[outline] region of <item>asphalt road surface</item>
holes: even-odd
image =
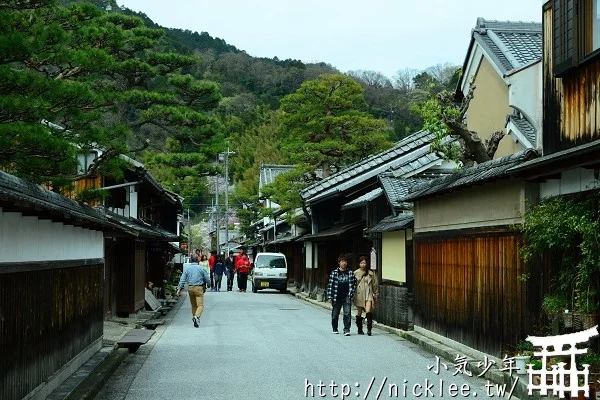
[[[497,398],[495,388],[486,388],[486,380],[457,373],[455,363],[441,360],[413,344],[395,335],[375,328],[371,337],[357,335],[354,323],[349,337],[333,334],[330,323],[330,312],[291,296],[274,291],[263,291],[253,295],[250,282],[247,292],[208,292],[205,297],[205,308],[199,328],[194,329],[188,295],[182,296],[183,303],[168,326],[159,327],[150,342],[126,359],[95,399],[101,400],[184,399],[298,399],[315,398],[328,399],[453,398]],[[343,325],[340,316],[340,333]]]

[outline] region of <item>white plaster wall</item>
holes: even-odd
[[[135,219],[139,218],[138,217],[138,196],[137,185],[129,186],[128,196],[127,201],[128,199],[128,210],[125,210],[125,215]]]
[[[34,216],[25,216],[17,212],[7,212],[0,208],[0,263],[83,259],[104,258],[104,245],[103,232],[64,224],[47,220],[41,220]]]
[[[509,85],[509,105],[514,106],[526,113],[533,121],[538,132],[541,132],[542,120],[542,63],[539,62],[507,78]]]
[[[311,242],[305,242],[305,264],[306,268],[311,269],[312,269],[313,265],[313,251],[312,253],[313,246]]]
[[[459,190],[455,192],[451,192],[417,201],[414,207],[415,233],[492,226],[509,225],[521,223],[525,207],[525,200],[524,183],[520,181],[500,181],[493,183],[488,183]]]
[[[472,50],[472,55],[468,62],[464,77],[461,83],[461,88],[462,92],[466,95],[470,89],[472,84],[473,77],[477,74],[482,58],[484,54],[481,47],[476,41]]]
[[[382,278],[385,279],[397,282],[406,282],[406,233],[403,229],[402,231],[388,232],[382,232]]]
[[[550,179],[540,184],[540,197],[546,197],[563,195],[580,192],[593,189],[600,188],[600,183],[594,176],[594,170],[579,168],[568,170],[561,173],[561,179]]]

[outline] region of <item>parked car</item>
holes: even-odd
[[[265,289],[275,289],[279,290],[284,294],[287,290],[287,263],[286,256],[282,253],[273,253],[265,252],[263,253],[257,253],[254,259],[254,265],[252,277],[252,290],[255,294],[258,290]]]

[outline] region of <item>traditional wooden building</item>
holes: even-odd
[[[145,308],[145,289],[151,281],[155,287],[162,287],[170,269],[168,264],[179,247],[179,217],[183,210],[180,197],[174,193],[164,189],[140,163],[127,157],[123,157],[131,167],[124,170],[124,181],[116,182],[103,178],[103,189],[111,193],[102,205],[107,211],[107,217],[122,228],[121,232],[105,235],[105,247],[106,259],[104,297],[104,313],[106,317],[131,314]]]
[[[414,288],[414,324],[416,328],[423,328],[488,353],[500,356],[509,346],[513,346],[530,333],[534,319],[539,313],[541,294],[538,288],[530,288],[518,278],[527,271],[520,258],[520,235],[518,227],[527,204],[536,203],[538,198],[537,184],[518,177],[509,171],[539,156],[541,116],[541,69],[542,27],[539,23],[479,20],[474,28],[457,90],[458,97],[467,96],[476,87],[466,113],[466,125],[486,141],[497,131],[507,135],[501,140],[492,160],[431,181],[413,186],[404,200],[414,202]]]
[[[468,105],[466,123],[468,129],[477,133],[483,141],[489,140],[495,132],[503,131],[506,135],[499,143],[493,158],[500,158],[530,148],[536,149],[541,148],[540,134],[542,114],[542,82],[541,78],[542,64],[542,25],[538,22],[495,21],[478,18],[472,32],[468,50],[466,54],[456,92],[458,99],[467,96],[472,90],[474,98]]]
[[[0,399],[43,398],[102,347],[103,330],[104,244],[104,232],[120,232],[120,227],[107,219],[104,210],[92,208],[0,171]]]
[[[527,272],[519,254],[521,238],[518,227],[522,220],[526,205],[537,202],[537,185],[515,177],[508,171],[538,156],[536,150],[528,149],[517,153],[464,169],[454,174],[412,187],[405,200],[414,202],[414,280],[415,326],[421,327],[485,352],[498,356],[509,346],[513,346],[529,334],[535,317],[539,314],[541,295],[537,290],[528,291],[526,283],[517,278]]]
[[[263,199],[263,206],[273,210],[272,217],[263,217],[261,226],[257,231],[260,236],[258,244],[261,251],[265,251],[280,252],[286,255],[288,266],[288,283],[297,285],[299,288],[303,281],[305,268],[304,261],[304,243],[298,240],[308,231],[308,224],[302,209],[293,210],[289,214],[282,212],[279,205],[268,199]],[[263,164],[260,169],[259,180],[259,196],[262,195],[262,191],[263,187],[274,182],[276,177],[295,168],[291,165],[281,165]],[[293,223],[287,222],[293,219]]]
[[[543,55],[543,156],[519,167],[518,172],[532,180],[540,181],[540,193],[541,197],[563,195],[597,189],[600,165],[600,62],[600,32],[597,18],[598,0],[553,0],[545,3],[543,7],[543,26],[544,32]]]
[[[356,267],[359,256],[376,254],[373,267],[377,268],[380,280],[382,276],[382,244],[379,236],[369,237],[368,230],[386,217],[393,215],[393,209],[387,201],[379,182],[378,175],[388,172],[405,179],[411,179],[429,174],[437,176],[441,173],[448,173],[456,166],[451,163],[446,163],[430,151],[430,145],[434,135],[425,131],[420,131],[407,137],[388,150],[366,158],[312,185],[301,192],[301,196],[311,217],[312,227],[311,234],[304,236],[306,262],[305,287],[311,290],[326,287],[329,274],[337,265],[337,258],[340,253],[347,253],[351,267]],[[391,275],[394,267],[390,264],[389,270]],[[398,265],[394,268],[402,268]]]

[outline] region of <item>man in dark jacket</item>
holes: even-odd
[[[352,301],[356,288],[357,282],[354,273],[348,269],[347,258],[345,254],[341,254],[338,258],[338,268],[332,271],[330,275],[327,290],[327,296],[332,305],[332,326],[334,334],[339,334],[338,325],[340,312],[343,307],[344,336],[350,336],[351,318],[351,309]]]
[[[227,275],[227,291],[232,291],[233,282],[235,271],[235,260],[234,253],[233,251],[229,251],[229,255],[228,256],[225,260],[226,271]]]
[[[223,259],[223,255],[217,255],[215,263],[213,268],[214,286],[213,291],[220,291],[221,286],[221,282],[223,275],[226,271],[226,267]]]

